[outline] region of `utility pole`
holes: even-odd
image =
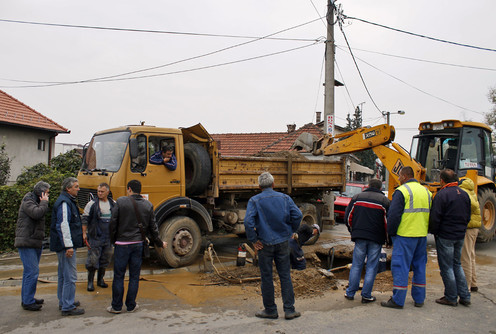
[[[335,0],[328,0],[328,9],[326,17],[327,25],[327,34],[325,54],[325,88],[324,111],[325,133],[334,136],[335,119],[334,102],[334,58],[335,54],[334,31],[334,4]]]

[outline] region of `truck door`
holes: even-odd
[[[155,207],[159,204],[171,198],[176,197],[181,195],[181,168],[179,159],[177,159],[178,140],[178,136],[170,135],[149,135],[141,134],[136,137],[138,144],[139,154],[137,158],[131,161],[131,177],[128,181],[133,178],[139,180],[142,184],[142,194],[147,197]],[[154,164],[150,162],[150,158],[155,154],[159,155],[163,146],[168,146],[173,150],[173,154],[176,158],[177,166],[175,170],[170,170],[163,164]]]

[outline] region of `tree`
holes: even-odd
[[[492,88],[489,90],[488,97],[489,101],[493,104],[493,106],[490,112],[485,114],[485,120],[489,126],[490,125],[494,129],[496,129],[496,88]]]
[[[355,153],[353,154],[360,160],[360,164],[369,168],[375,170],[376,166],[375,161],[377,157],[371,149],[367,149],[367,150]],[[353,119],[348,113],[347,118],[347,126],[344,128],[348,131],[354,130],[358,128],[362,127],[362,112],[360,106],[357,106],[353,115]]]
[[[7,182],[10,176],[11,166],[11,161],[12,161],[7,154],[6,150],[5,146],[6,147],[5,143],[1,143],[0,146],[0,186],[2,185],[6,185]]]

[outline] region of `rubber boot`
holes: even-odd
[[[88,270],[88,280],[87,291],[94,291],[94,282],[95,270]]]
[[[107,285],[104,280],[105,272],[105,268],[101,268],[99,269],[98,270],[97,285],[103,288],[107,288],[108,287],[108,283]]]

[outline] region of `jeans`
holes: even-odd
[[[381,244],[370,240],[360,239],[356,239],[353,254],[353,260],[349,275],[349,286],[346,291],[346,294],[351,297],[354,296],[359,287],[362,269],[366,258],[367,258],[366,271],[361,296],[367,298],[371,298],[371,295],[374,283],[378,268],[379,258],[381,250]]]
[[[122,310],[124,290],[124,279],[126,271],[126,268],[129,264],[129,280],[127,294],[125,304],[128,311],[132,311],[136,306],[136,297],[138,292],[140,273],[141,268],[143,247],[142,243],[137,244],[123,245],[115,245],[114,252],[114,274],[112,286],[112,308],[118,311]]]
[[[23,273],[21,295],[21,299],[23,304],[28,305],[35,303],[34,297],[36,292],[37,281],[39,274],[39,265],[42,249],[40,248],[35,248],[19,247],[18,250],[21,260],[23,264]]]
[[[444,239],[436,236],[435,239],[436,243],[437,257],[441,275],[445,288],[444,295],[447,300],[451,302],[457,302],[458,296],[459,296],[461,300],[470,301],[470,293],[468,290],[464,272],[461,265],[461,253],[464,240],[454,240]]]
[[[68,311],[74,309],[77,276],[76,257],[76,249],[74,249],[73,257],[67,258],[66,255],[66,250],[57,252],[58,262],[58,279],[57,296],[59,300],[59,305],[62,311]]]
[[[290,313],[295,311],[294,304],[295,301],[293,287],[290,272],[290,255],[289,242],[286,241],[281,243],[273,245],[263,245],[263,249],[258,252],[259,260],[259,266],[261,274],[261,288],[264,307],[267,313],[272,314],[277,313],[277,306],[274,300],[273,269],[273,260],[275,263],[280,280],[281,288],[281,294],[283,302],[283,308],[285,313]]]

